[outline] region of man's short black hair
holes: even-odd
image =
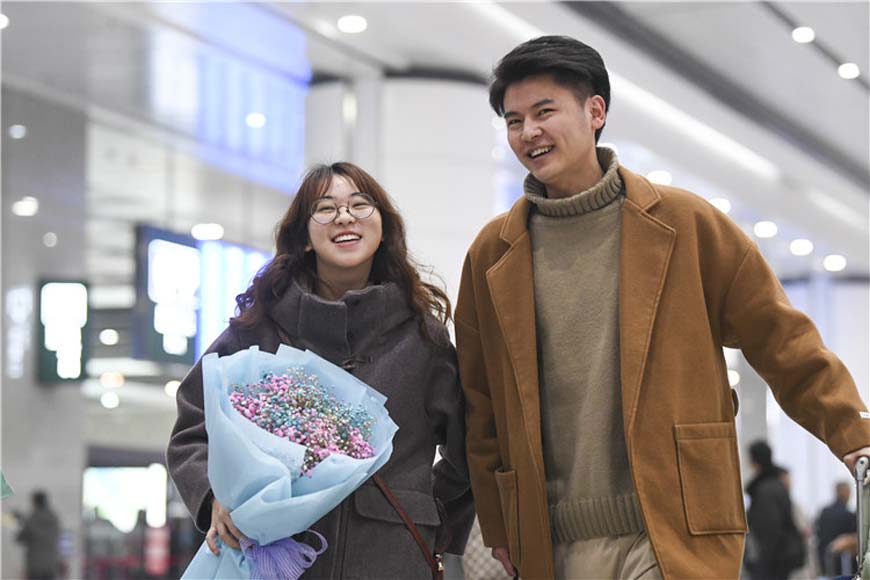
[[[493,71],[493,77],[490,87],[490,105],[500,117],[504,114],[504,98],[507,88],[514,83],[536,75],[550,75],[556,83],[575,92],[579,100],[583,102],[592,95],[600,95],[605,101],[605,111],[609,111],[610,99],[610,88],[609,77],[602,58],[596,50],[578,40],[565,36],[543,36],[528,41],[516,47],[502,58]],[[603,126],[596,131],[596,143],[604,127]]]

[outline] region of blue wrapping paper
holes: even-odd
[[[244,535],[262,546],[304,531],[338,505],[389,460],[393,448],[392,441],[398,427],[389,416],[384,405],[386,397],[347,372],[311,352],[280,345],[275,354],[260,351],[257,345],[223,358],[213,352],[202,359],[205,420],[209,441],[208,475],[215,498],[230,509],[233,522]],[[290,368],[301,368],[308,375],[315,375],[336,399],[351,405],[362,404],[375,420],[370,441],[375,455],[366,459],[357,459],[333,453],[305,475],[300,475],[306,447],[276,436],[254,424],[235,409],[228,399],[234,384],[252,384],[260,381],[265,373],[286,374]],[[221,546],[220,556],[215,556],[204,542],[181,578],[188,579],[233,578],[251,578],[252,564],[241,550]]]

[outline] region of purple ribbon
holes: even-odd
[[[307,530],[319,538],[321,542],[321,547],[318,551],[310,545],[287,538],[262,546],[251,540],[243,537],[240,541],[242,551],[251,562],[251,580],[297,580],[329,546],[321,534],[313,530]]]

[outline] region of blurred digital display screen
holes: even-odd
[[[38,351],[38,380],[45,383],[80,380],[83,376],[86,360],[85,335],[88,318],[88,287],[83,281],[44,281],[39,284],[38,293],[39,332]]]
[[[137,296],[133,318],[133,356],[141,359],[192,364],[228,324],[236,309],[235,297],[245,291],[256,273],[270,258],[269,254],[247,247],[222,241],[198,241],[191,236],[142,225],[137,228],[136,291]]]

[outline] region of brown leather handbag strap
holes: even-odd
[[[418,529],[384,480],[377,474],[371,476],[375,483],[398,514],[414,538],[431,569],[436,580],[443,578],[443,566],[440,555],[433,555],[429,550]]]

